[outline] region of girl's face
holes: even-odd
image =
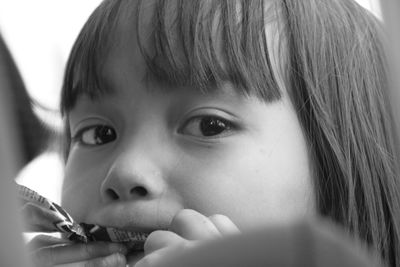
[[[63,205],[77,221],[116,227],[138,231],[148,231],[167,228],[174,215],[183,208],[194,209],[207,216],[214,214],[225,214],[243,231],[258,226],[286,221],[314,213],[314,202],[308,149],[295,112],[284,91],[281,100],[271,103],[266,103],[254,97],[247,97],[237,93],[233,85],[227,82],[212,92],[204,94],[192,88],[168,88],[161,84],[145,80],[146,65],[131,34],[119,34],[120,39],[111,52],[104,67],[104,78],[115,93],[103,96],[94,100],[82,96],[69,114],[72,142],[66,170],[62,199]]]

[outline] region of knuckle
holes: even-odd
[[[153,232],[147,237],[146,243],[145,241],[144,246],[144,250],[145,254],[146,254],[153,251],[156,246],[156,244],[165,236],[165,232],[167,231],[159,230],[157,230]]]
[[[191,220],[189,219],[199,217],[199,213],[194,210],[190,209],[183,209],[176,214],[172,220],[171,225],[172,226],[180,226],[186,223],[186,221]]]
[[[196,239],[199,237],[196,233],[202,232],[201,228],[208,228],[212,223],[207,217],[200,213],[194,210],[188,209],[184,209],[177,213],[172,220],[170,225],[169,230],[187,239]]]
[[[152,243],[157,240],[161,238],[165,235],[166,231],[162,230],[157,230],[150,233],[150,234],[147,238],[145,244],[148,243]]]
[[[225,216],[227,215],[218,214],[214,214],[208,217],[212,220],[221,221],[230,221],[229,217]]]

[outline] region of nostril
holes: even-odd
[[[110,199],[114,200],[118,200],[119,198],[118,194],[112,189],[108,189],[107,188],[106,193],[110,198]]]
[[[138,196],[145,196],[149,193],[148,192],[145,188],[141,186],[139,186],[132,188],[130,191],[130,193]]]

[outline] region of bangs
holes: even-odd
[[[102,75],[106,57],[114,42],[112,33],[117,25],[118,19],[118,15],[122,6],[122,0],[105,0],[93,12],[83,27],[76,40],[71,51],[66,67],[61,94],[61,104],[60,109],[62,114],[64,114],[73,108],[78,97],[82,95],[86,95],[93,99],[94,98],[105,93],[111,93],[111,90],[106,86],[104,86],[104,80]]]
[[[206,0],[138,1],[134,5],[130,0],[104,1],[94,12],[82,30],[72,50],[66,71],[62,95],[61,110],[65,112],[70,110],[74,105],[78,96],[85,94],[93,98],[104,93],[111,93],[109,88],[105,88],[102,76],[102,66],[112,43],[112,35],[120,17],[128,15],[136,25],[137,43],[147,65],[147,75],[144,79],[174,87],[189,86],[204,92],[217,88],[223,82],[231,82],[239,92],[248,95],[254,95],[268,102],[279,99],[281,95],[271,62],[269,49],[274,50],[267,45],[266,24],[270,22],[266,18],[267,11],[263,0],[230,0],[218,1]],[[144,12],[144,8],[151,8],[151,17]]]

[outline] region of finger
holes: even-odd
[[[186,239],[191,240],[204,240],[216,237],[221,235],[215,225],[205,216],[196,211],[188,209],[184,209],[179,212],[175,216],[172,221],[170,226],[170,230],[176,233]]]
[[[86,261],[74,263],[71,263],[56,265],[53,267],[126,267],[126,259],[124,255],[117,253],[104,257],[98,258]]]
[[[240,231],[236,225],[226,216],[224,215],[216,214],[211,216],[210,215],[209,219],[214,225],[222,235],[228,235],[240,233]]]
[[[53,222],[61,220],[60,219],[59,215],[55,212],[38,205],[34,203],[27,203],[22,207],[21,211],[24,218],[24,225],[27,231],[38,232],[53,232],[58,229],[54,226]]]
[[[179,236],[177,234],[170,231],[165,231],[159,230],[151,233],[148,237],[144,245],[144,249],[145,255],[151,254],[152,253],[157,250],[159,250],[165,247],[171,246],[175,246],[181,244],[183,244],[186,240]]]
[[[35,236],[31,241],[27,243],[27,248],[28,246],[29,250],[32,250],[40,248],[52,246],[62,244],[66,244],[71,243],[71,241],[58,237],[47,235],[42,234]]]
[[[165,247],[165,248],[158,250],[157,251],[146,256],[139,261],[133,266],[136,267],[160,267],[164,266],[165,260],[166,259],[172,255],[176,255],[177,252],[175,247]]]
[[[38,266],[50,266],[58,264],[75,262],[84,261],[95,258],[107,256],[114,253],[127,254],[127,248],[121,244],[114,243],[98,242],[92,242],[94,243],[82,244],[74,244],[62,245],[47,247],[35,251],[32,255],[33,261],[34,259]]]

